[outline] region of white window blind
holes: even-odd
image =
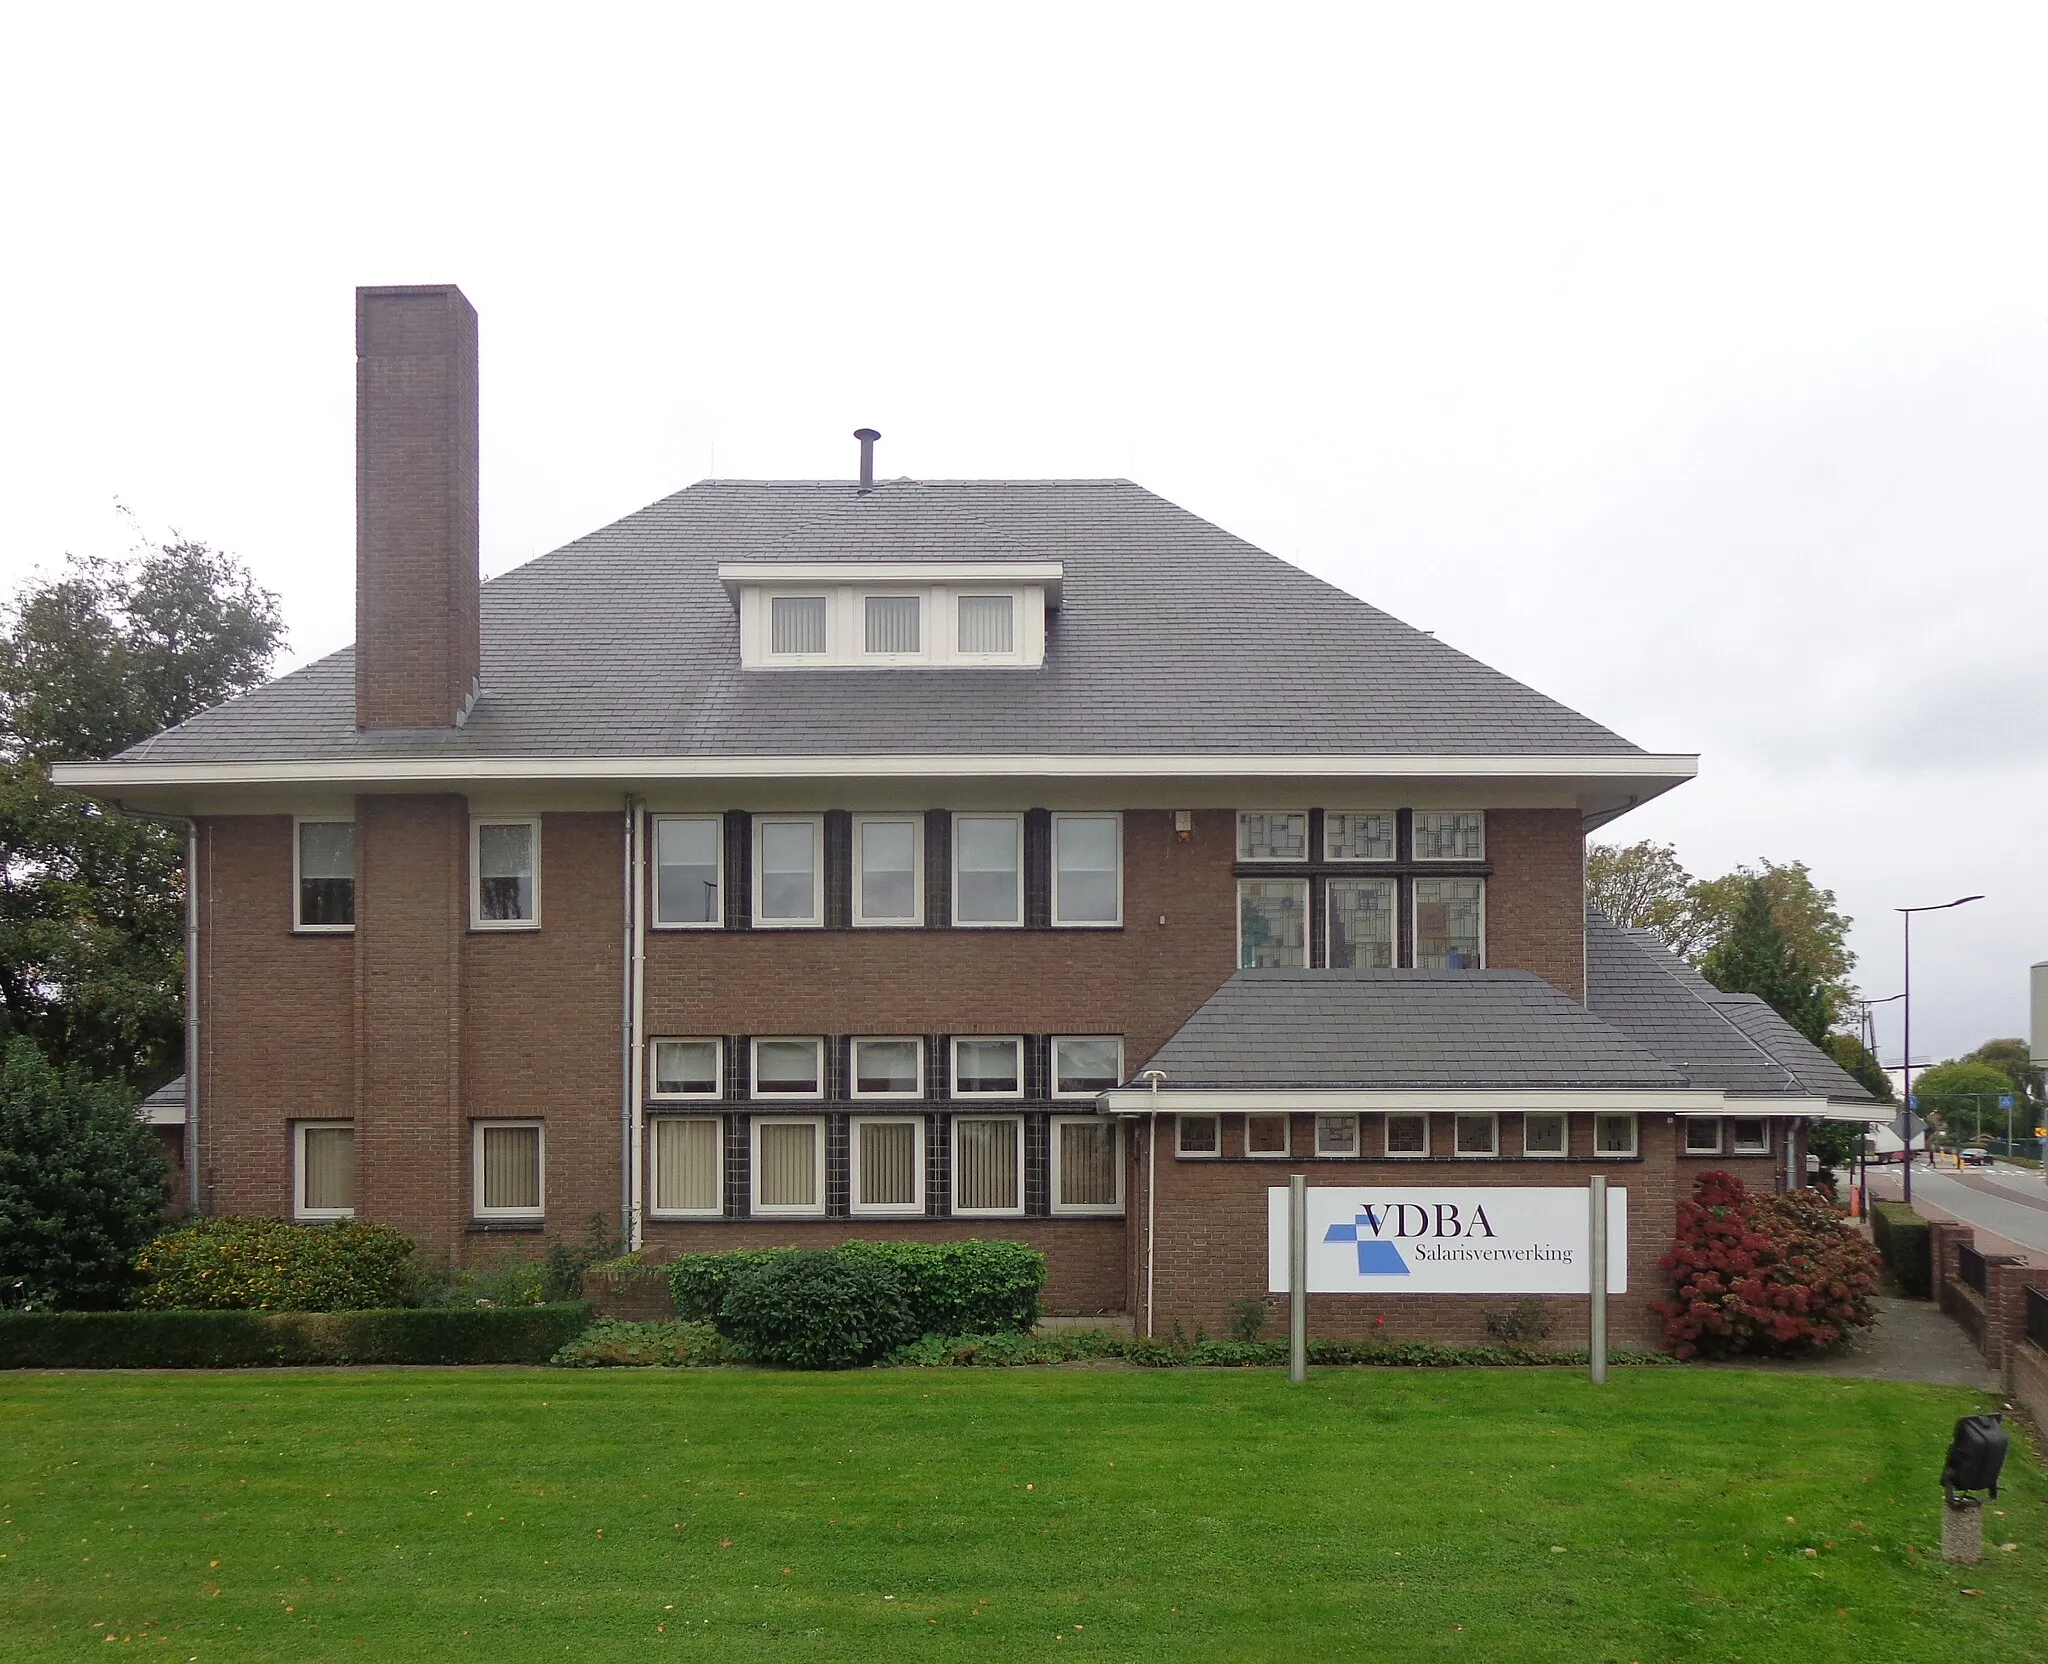
[[[960,1118],[954,1121],[955,1154],[953,1206],[956,1212],[1021,1212],[1020,1123],[1016,1118]]]
[[[756,1205],[762,1208],[793,1211],[818,1209],[822,1206],[818,1178],[820,1125],[811,1121],[763,1121],[756,1123]]]
[[[852,1123],[855,1148],[855,1206],[861,1210],[915,1211],[922,1207],[921,1162],[921,1124],[906,1120],[856,1120]]]
[[[771,652],[777,654],[823,654],[826,650],[826,600],[823,596],[795,597],[771,597]]]
[[[1120,824],[1117,816],[1062,814],[1053,815],[1053,924],[1117,924],[1121,918],[1120,851]]]
[[[479,1167],[478,1207],[480,1213],[539,1212],[541,1208],[541,1129],[537,1126],[483,1125],[478,1130],[480,1154]]]
[[[1105,1118],[1056,1119],[1054,1123],[1056,1145],[1054,1208],[1063,1211],[1113,1211],[1121,1205],[1121,1171],[1117,1123]]]
[[[1010,653],[1014,651],[1014,601],[1009,595],[967,595],[958,598],[958,649],[968,653]]]
[[[1021,922],[1021,817],[958,815],[954,820],[956,887],[955,922],[962,924],[1016,924]]]
[[[656,893],[655,923],[664,925],[720,923],[721,919],[720,876],[723,825],[720,817],[658,817],[655,822]]]
[[[907,654],[920,652],[921,599],[913,595],[901,596],[870,596],[865,598],[865,649],[870,654]]]
[[[653,1091],[657,1096],[718,1096],[721,1090],[720,1071],[720,1043],[714,1039],[659,1039],[652,1042],[654,1056]]]
[[[353,1131],[352,1125],[312,1126],[301,1127],[301,1213],[307,1215],[339,1215],[353,1211],[355,1197]]]
[[[711,1117],[660,1116],[653,1119],[654,1189],[653,1206],[656,1212],[717,1213],[721,1206],[722,1135],[720,1121]]]

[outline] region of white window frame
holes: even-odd
[[[757,1115],[749,1118],[749,1212],[757,1217],[824,1217],[827,1211],[826,1172],[827,1119],[821,1115]],[[761,1200],[761,1178],[760,1139],[762,1127],[769,1125],[807,1125],[813,1128],[814,1193],[817,1199],[813,1204],[763,1204]]]
[[[1500,1153],[1499,1116],[1490,1112],[1460,1111],[1453,1116],[1453,1155],[1459,1158],[1468,1160],[1497,1159]],[[1484,1119],[1489,1129],[1489,1148],[1484,1151],[1470,1151],[1460,1148],[1460,1140],[1458,1136],[1458,1122]]]
[[[469,869],[470,928],[475,931],[537,931],[541,928],[542,906],[542,816],[536,815],[472,815],[470,825]],[[482,875],[480,854],[481,832],[485,826],[525,825],[531,828],[532,890],[532,915],[530,919],[490,920],[482,917],[481,898]]]
[[[949,1174],[956,1176],[949,1203],[951,1215],[959,1217],[1018,1217],[1025,1213],[1027,1180],[1023,1136],[1024,1118],[1020,1115],[970,1113],[952,1115],[949,1127]],[[963,1121],[1008,1121],[1016,1141],[1017,1203],[1014,1207],[996,1208],[963,1208],[958,1201],[957,1176],[959,1169],[959,1130]]]
[[[1356,1160],[1362,1157],[1360,1118],[1354,1114],[1319,1114],[1314,1117],[1314,1155],[1320,1159],[1337,1159]],[[1324,1149],[1323,1131],[1325,1122],[1341,1122],[1349,1125],[1351,1132],[1350,1148],[1342,1150]]]
[[[649,882],[651,886],[648,910],[649,927],[658,930],[711,930],[723,928],[727,891],[724,817],[722,813],[662,813],[650,816],[651,826],[647,849]],[[660,890],[660,825],[670,821],[709,822],[715,830],[714,845],[717,876],[717,905],[712,919],[703,921],[664,921],[659,914]]]
[[[722,1038],[714,1036],[660,1036],[648,1040],[647,1069],[647,1095],[649,1099],[663,1102],[684,1101],[716,1101],[724,1098],[725,1058]],[[658,1050],[664,1044],[710,1044],[714,1051],[713,1089],[708,1092],[666,1091],[660,1089],[657,1064]]]
[[[1640,1155],[1640,1137],[1639,1118],[1636,1114],[1627,1112],[1601,1112],[1594,1116],[1594,1158],[1599,1159],[1631,1159]],[[1604,1120],[1627,1120],[1630,1130],[1630,1141],[1627,1150],[1603,1150],[1600,1146],[1600,1123]]]
[[[821,1036],[753,1036],[749,1042],[749,1073],[747,1085],[748,1100],[770,1103],[820,1101],[825,1097],[827,1075],[824,1042]],[[814,1048],[816,1089],[809,1092],[761,1092],[759,1085],[759,1049],[765,1043],[788,1044],[807,1044]]]
[[[546,1134],[544,1121],[530,1118],[495,1118],[471,1121],[472,1159],[472,1217],[480,1221],[535,1221],[544,1219],[546,1203]],[[484,1204],[484,1132],[496,1128],[531,1128],[537,1135],[537,1190],[539,1205],[532,1208],[486,1208]]]
[[[1681,1117],[1682,1133],[1680,1144],[1680,1153],[1685,1156],[1701,1157],[1706,1156],[1719,1157],[1723,1152],[1723,1129],[1720,1117],[1700,1116]],[[1696,1147],[1693,1143],[1693,1134],[1696,1127],[1709,1127],[1713,1134],[1713,1141],[1710,1147]]]
[[[850,1040],[847,1097],[862,1101],[919,1101],[925,1097],[926,1063],[924,1041],[920,1036],[855,1036]],[[877,1044],[909,1044],[914,1047],[916,1058],[916,1085],[910,1091],[863,1091],[859,1085],[859,1052],[862,1045]]]
[[[947,1084],[949,1097],[968,1102],[1013,1102],[1024,1099],[1026,1059],[1022,1036],[1008,1035],[953,1035],[949,1047],[949,1074]],[[960,1087],[959,1048],[964,1043],[1010,1044],[1017,1061],[1017,1086],[1015,1090],[997,1091],[965,1091]]]
[[[1432,1133],[1429,1116],[1425,1113],[1400,1112],[1395,1114],[1390,1112],[1382,1118],[1382,1151],[1384,1158],[1392,1160],[1415,1160],[1428,1159],[1431,1153]],[[1421,1150],[1398,1150],[1392,1148],[1388,1136],[1392,1123],[1396,1120],[1418,1120],[1422,1122],[1423,1137]]]
[[[1570,1148],[1570,1116],[1563,1112],[1524,1112],[1522,1132],[1523,1136],[1522,1155],[1525,1159],[1550,1160],[1562,1160],[1568,1156]],[[1540,1150],[1529,1148],[1527,1127],[1529,1120],[1538,1117],[1556,1119],[1560,1124],[1561,1137],[1557,1150]]]
[[[1324,965],[1335,969],[1335,946],[1337,911],[1328,894],[1333,885],[1370,883],[1385,886],[1392,891],[1392,904],[1389,910],[1389,917],[1393,924],[1393,935],[1389,945],[1389,969],[1400,965],[1401,944],[1399,939],[1398,914],[1401,905],[1400,880],[1393,875],[1363,872],[1334,874],[1324,880],[1325,904],[1323,909],[1325,934]],[[1242,921],[1242,909],[1240,904],[1240,932]],[[1482,902],[1482,924],[1484,910]]]
[[[1050,1097],[1057,1100],[1091,1100],[1097,1096],[1097,1091],[1090,1089],[1065,1090],[1060,1087],[1059,1047],[1066,1042],[1110,1043],[1116,1047],[1117,1057],[1116,1072],[1118,1084],[1122,1083],[1124,1067],[1123,1038],[1119,1035],[1100,1035],[1071,1034],[1052,1036],[1049,1049]]]
[[[660,1219],[723,1218],[726,1187],[724,1117],[716,1115],[663,1115],[648,1117],[647,1181],[649,1217]],[[658,1150],[654,1129],[658,1124],[675,1121],[707,1122],[713,1125],[717,1138],[718,1152],[715,1168],[716,1202],[707,1208],[663,1208],[656,1205],[655,1198],[659,1193]]]
[[[750,899],[753,928],[758,930],[809,929],[822,928],[824,923],[825,868],[826,864],[824,818],[822,814],[764,814],[753,816],[751,828],[752,894]],[[810,914],[801,918],[766,918],[762,913],[763,890],[764,834],[769,825],[808,825],[813,831],[814,864]]]
[[[1284,1112],[1268,1112],[1247,1112],[1243,1132],[1243,1146],[1246,1159],[1257,1160],[1292,1160],[1292,1115]],[[1251,1147],[1251,1128],[1253,1121],[1279,1120],[1282,1124],[1284,1135],[1282,1148],[1277,1151],[1254,1151]]]
[[[306,825],[347,825],[354,829],[356,824],[352,816],[336,815],[306,815],[294,817],[292,828],[292,904],[293,932],[302,934],[345,935],[354,934],[355,924],[339,925],[310,924],[303,922],[301,909],[303,898],[301,828]],[[355,901],[360,899],[360,878],[351,878],[356,887]]]
[[[1024,592],[1012,589],[964,587],[943,592],[945,599],[944,612],[950,661],[965,665],[992,664],[1003,665],[1027,662],[1024,646],[1026,627]],[[960,602],[969,599],[1004,598],[1010,600],[1012,647],[1006,651],[969,650],[960,645]]]
[[[882,929],[922,927],[925,917],[925,817],[920,811],[900,813],[857,813],[852,817],[850,873],[851,919],[854,927]],[[910,825],[913,833],[913,912],[909,918],[867,918],[862,911],[862,841],[864,829],[873,824]]]
[[[1334,809],[1324,808],[1322,860],[1333,863],[1358,864],[1371,871],[1384,863],[1391,863],[1398,859],[1398,812],[1390,809]],[[1365,816],[1381,817],[1390,823],[1392,852],[1384,857],[1338,855],[1333,852],[1331,822],[1333,817],[1353,818]]]
[[[1121,811],[1056,811],[1051,814],[1050,859],[1051,925],[1056,928],[1075,929],[1114,929],[1122,927],[1124,920],[1123,896],[1124,877],[1123,817]],[[1110,821],[1113,825],[1115,910],[1113,918],[1106,920],[1068,920],[1061,917],[1059,844],[1061,824],[1073,820]]]
[[[853,602],[854,619],[859,628],[855,641],[860,660],[864,663],[881,666],[931,663],[936,656],[933,650],[930,593],[924,588],[856,589]],[[874,599],[914,601],[917,609],[918,648],[906,652],[898,651],[870,650],[867,646],[867,604]]]
[[[1477,883],[1480,887],[1478,947],[1479,965],[1473,969],[1486,969],[1489,963],[1488,934],[1488,915],[1489,883],[1483,875],[1444,875],[1445,881]],[[1416,967],[1421,965],[1420,935],[1418,927],[1421,881],[1436,881],[1433,874],[1410,881],[1407,887],[1410,912],[1410,952]]]
[[[353,1138],[354,1122],[349,1119],[328,1119],[293,1122],[293,1217],[299,1221],[319,1222],[353,1219],[356,1211],[353,1206],[343,1209],[314,1209],[307,1206],[305,1200],[306,1171],[305,1154],[305,1135],[308,1130],[329,1131],[346,1128]]]
[[[1269,863],[1298,865],[1311,859],[1313,855],[1309,834],[1310,814],[1307,809],[1282,810],[1282,809],[1245,811],[1237,810],[1234,824],[1235,858],[1239,863]],[[1302,854],[1296,857],[1246,853],[1244,821],[1248,815],[1275,816],[1301,816],[1303,825]]]
[[[1730,1136],[1730,1154],[1740,1156],[1768,1156],[1771,1152],[1771,1122],[1769,1117],[1735,1117],[1731,1119]],[[1744,1142],[1736,1131],[1744,1121],[1754,1121],[1760,1128],[1762,1133],[1761,1142]]]
[[[856,1115],[849,1119],[848,1154],[848,1189],[850,1214],[863,1217],[907,1217],[923,1215],[926,1210],[927,1128],[923,1115]],[[860,1194],[861,1168],[860,1141],[863,1129],[870,1126],[908,1124],[914,1128],[915,1201],[908,1204],[876,1204],[863,1201]]]
[[[1121,1123],[1114,1119],[1093,1115],[1055,1115],[1049,1118],[1050,1211],[1057,1215],[1108,1217],[1124,1213],[1124,1148]],[[1062,1127],[1069,1125],[1103,1125],[1107,1120],[1113,1144],[1112,1163],[1116,1176],[1114,1201],[1110,1203],[1069,1203],[1063,1200],[1061,1193],[1062,1164],[1060,1144]]]
[[[834,661],[835,629],[835,594],[830,588],[764,588],[761,592],[760,626],[763,658],[768,662],[780,666],[799,666],[828,664]],[[776,599],[794,600],[800,599],[821,601],[824,614],[824,649],[817,653],[777,652],[774,647],[773,609]]]
[[[963,929],[1018,929],[1024,926],[1027,856],[1024,813],[1018,812],[994,811],[957,811],[952,815],[949,827],[950,909],[952,927]],[[959,826],[962,820],[1012,820],[1017,831],[1016,917],[1012,920],[982,921],[964,921],[959,917],[961,876]]]
[[[1485,812],[1481,810],[1419,808],[1411,810],[1411,856],[1417,863],[1432,862],[1449,864],[1464,862],[1484,861],[1486,857],[1486,827]],[[1479,817],[1479,853],[1471,856],[1424,856],[1415,848],[1414,821],[1415,816],[1430,814],[1473,814]]]
[[[1313,915],[1313,902],[1309,878],[1282,875],[1275,877],[1259,878],[1239,877],[1234,890],[1236,938],[1236,969],[1253,968],[1245,965],[1243,932],[1244,912],[1244,885],[1251,883],[1300,885],[1303,897],[1302,916],[1302,968],[1307,968],[1311,962],[1310,943]]]
[[[1200,1160],[1219,1159],[1221,1155],[1221,1116],[1216,1114],[1183,1114],[1175,1116],[1175,1158],[1182,1160]],[[1212,1147],[1205,1149],[1187,1149],[1183,1135],[1189,1123],[1199,1121],[1210,1123],[1213,1136]]]

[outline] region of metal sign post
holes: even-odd
[[[1303,1384],[1306,1378],[1306,1296],[1308,1231],[1306,1214],[1305,1175],[1292,1175],[1289,1181],[1289,1377],[1292,1384]]]
[[[1607,1177],[1596,1174],[1589,1179],[1589,1251],[1588,1255],[1589,1311],[1589,1380],[1597,1385],[1606,1381],[1608,1368],[1607,1335],[1608,1244],[1607,1237]]]

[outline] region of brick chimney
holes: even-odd
[[[356,723],[359,729],[460,726],[477,695],[479,669],[479,435],[476,313],[452,284],[357,288],[357,544]]]

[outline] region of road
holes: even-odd
[[[1916,1204],[1923,1200],[1951,1215],[2019,1245],[2048,1255],[2048,1188],[2039,1172],[2017,1168],[1961,1170],[1914,1168],[1913,1189]],[[1898,1167],[1870,1168],[1873,1194],[1882,1199],[1899,1199],[1902,1178]]]

